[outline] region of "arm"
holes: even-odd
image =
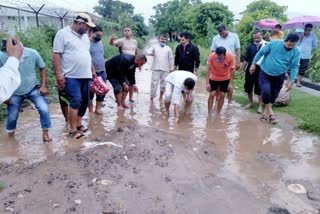
[[[174,58],[171,48],[169,49],[168,58],[170,68],[170,71],[174,71]]]
[[[61,53],[52,53],[52,61],[54,73],[55,74],[58,88],[58,90],[63,90],[65,86],[65,79],[61,69]]]
[[[215,38],[217,37],[214,37],[212,41],[211,50],[211,52],[215,52],[217,47],[216,46],[215,42],[216,43],[215,41],[216,39]]]
[[[270,52],[272,44],[273,43],[269,43],[269,44],[260,49],[254,58],[252,64],[254,65],[259,61],[261,57],[266,55]]]
[[[207,64],[206,77],[206,88],[209,93],[211,89],[211,87],[209,82],[210,78],[209,80],[210,76],[210,72],[211,72],[213,68],[212,69],[212,64],[210,63],[211,61],[211,56],[210,54],[208,60]]]
[[[236,61],[235,70],[238,70],[240,67],[240,63],[241,65],[240,60],[241,51],[239,47],[237,50],[236,48]]]
[[[147,51],[147,55],[150,56],[154,56],[155,52],[154,54],[154,47],[153,47],[149,48],[149,50]]]
[[[300,62],[300,51],[295,50],[295,53],[293,57],[289,66],[291,67],[289,67],[290,73],[290,82],[289,80],[286,84],[286,91],[288,91],[292,89],[294,82],[298,73],[298,70]]]
[[[316,49],[318,44],[316,43],[318,43],[317,38],[314,34],[314,38],[312,42],[312,48],[313,50]]]
[[[175,57],[174,64],[175,62],[174,70],[176,70],[177,69],[180,56],[178,48],[179,48],[179,44],[176,48],[175,53]]]
[[[41,68],[40,69],[41,85],[41,86],[39,90],[41,95],[46,96],[44,95],[48,95],[49,92],[47,86],[47,72],[45,67]]]
[[[234,58],[232,55],[230,58],[230,66],[231,64],[230,69],[230,80],[228,88],[229,91],[232,91],[233,87],[233,82],[235,70],[235,63]]]
[[[109,43],[110,45],[114,46],[114,41],[116,40],[116,36],[114,35],[113,34],[110,38]]]
[[[93,64],[91,64],[91,70],[93,79],[95,79],[97,76],[96,71]]]

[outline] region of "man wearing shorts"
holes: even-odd
[[[76,139],[83,137],[83,132],[89,130],[82,125],[82,118],[85,114],[89,101],[89,88],[90,80],[97,75],[92,68],[92,62],[90,52],[90,42],[87,33],[90,27],[95,27],[89,15],[80,12],[76,17],[72,25],[58,31],[54,39],[53,48],[52,60],[57,82],[58,90],[65,91],[70,103],[69,114],[69,121],[70,127],[69,136]]]
[[[194,97],[193,92],[194,87],[197,80],[197,76],[191,72],[187,71],[181,71],[183,70],[179,71],[175,71],[168,74],[165,80],[166,80],[165,93],[165,107],[167,112],[169,113],[170,104],[172,103],[174,104],[175,122],[179,122],[180,109],[182,94],[186,103],[185,106],[184,112],[187,112],[191,105]]]
[[[107,75],[107,79],[109,80],[113,87],[115,97],[119,109],[123,110],[125,108],[129,108],[125,101],[130,87],[132,87],[137,93],[138,89],[135,79],[135,72],[136,68],[141,68],[144,63],[148,62],[146,56],[142,54],[136,56],[128,54],[123,53],[113,57],[105,63],[105,67]]]
[[[208,114],[211,115],[214,102],[214,99],[218,97],[218,101],[216,113],[220,113],[224,102],[225,93],[232,87],[233,78],[235,67],[234,57],[232,53],[226,52],[225,48],[221,46],[217,48],[215,52],[211,53],[208,58],[207,66],[206,79],[207,84],[206,87],[207,91],[211,93],[210,94],[208,100]]]
[[[298,48],[300,49],[301,55],[299,70],[299,73],[297,83],[296,82],[297,87],[301,87],[301,81],[307,70],[309,66],[311,57],[312,57],[312,51],[317,48],[317,39],[316,34],[312,33],[313,25],[311,24],[306,24],[304,29],[304,33],[299,35],[300,39],[299,37]]]

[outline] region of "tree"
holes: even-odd
[[[243,56],[245,52],[246,47],[252,42],[252,36],[254,31],[256,30],[254,26],[255,22],[260,20],[263,19],[271,18],[276,19],[281,23],[285,22],[287,20],[287,16],[285,13],[287,9],[287,7],[285,6],[281,6],[269,0],[259,0],[249,4],[244,12],[242,13],[243,15],[240,21],[236,26],[236,30],[239,36],[242,47],[241,49],[242,55]]]
[[[127,15],[133,15],[134,13],[134,7],[133,5],[129,3],[125,3],[118,0],[99,0],[98,4],[100,5],[94,7],[94,11],[106,18],[113,21],[119,21],[119,16],[124,14]]]

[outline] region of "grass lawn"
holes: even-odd
[[[306,131],[320,135],[320,96],[315,96],[293,89],[291,92],[291,101],[288,106],[280,107],[274,107],[274,111],[286,113],[296,118],[298,122],[300,128]],[[234,82],[235,93],[234,98],[236,101],[243,105],[247,104],[248,102],[247,96],[243,94],[243,86],[244,80],[240,76],[238,71],[237,73]],[[253,110],[253,111],[257,111],[257,104]]]

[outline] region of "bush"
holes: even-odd
[[[320,46],[318,46],[314,52],[311,60],[309,68],[307,73],[307,77],[309,77],[312,81],[316,82],[320,82],[320,60],[319,62],[320,56]],[[314,29],[315,33],[318,39],[320,39],[320,33],[319,29]]]

